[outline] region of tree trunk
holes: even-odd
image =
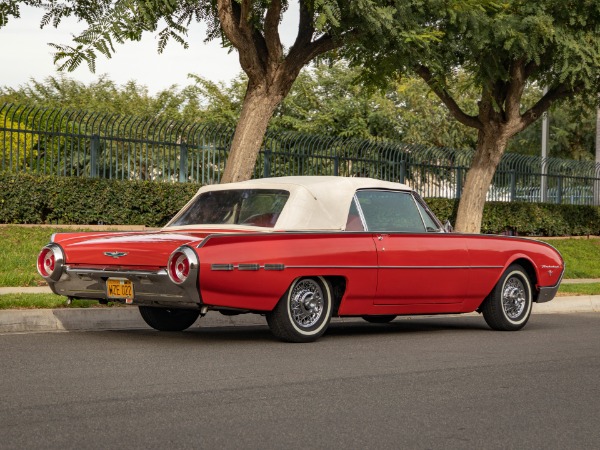
[[[481,229],[482,217],[487,193],[498,165],[507,146],[508,139],[500,129],[487,129],[480,130],[476,150],[471,167],[467,173],[466,180],[459,204],[455,227],[455,231],[469,233],[479,233]]]
[[[277,93],[269,92],[266,88],[258,87],[253,88],[249,86],[244,101],[240,117],[234,135],[221,183],[244,181],[252,177],[257,157],[261,147],[270,120],[276,108],[284,97]]]

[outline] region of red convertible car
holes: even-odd
[[[55,293],[69,298],[119,302],[138,306],[143,319],[153,328],[164,331],[182,331],[212,309],[227,315],[252,313],[264,315],[274,335],[286,341],[305,342],[316,340],[325,332],[332,316],[357,316],[374,323],[388,323],[398,315],[447,314],[481,312],[490,327],[497,330],[520,330],[530,318],[532,302],[549,302],[557,292],[565,266],[560,254],[548,244],[522,238],[448,233],[420,197],[406,185],[365,178],[324,177],[282,177],[203,187],[162,230],[150,232],[87,232],[55,234],[38,256],[37,268]]]

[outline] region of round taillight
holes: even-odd
[[[189,268],[190,266],[189,261],[186,255],[180,252],[179,252],[172,256],[174,256],[171,261],[170,272],[172,279],[176,282],[180,283],[184,281],[189,275]]]
[[[60,269],[62,268],[63,258],[62,250],[56,244],[50,244],[42,249],[37,260],[37,269],[41,276],[45,278],[49,278],[55,280],[60,277]]]
[[[177,284],[182,284],[187,280],[193,267],[197,267],[197,258],[195,252],[191,249],[187,247],[181,247],[174,252],[169,259],[168,266],[168,275],[173,282]]]

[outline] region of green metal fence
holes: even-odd
[[[162,121],[117,115],[58,109],[46,109],[5,103],[0,108],[0,172],[22,172],[48,175],[185,182],[217,183],[223,171],[233,133],[231,128],[205,124]],[[473,155],[473,151],[430,147],[385,141],[374,141],[270,131],[266,135],[255,169],[255,177],[290,175],[324,175],[365,176],[406,183],[426,197],[460,198],[465,177]],[[600,164],[558,159],[506,154],[501,161],[488,194],[488,200],[566,203],[577,204],[600,204]],[[542,177],[546,180],[547,192],[542,192]]]

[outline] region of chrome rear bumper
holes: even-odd
[[[50,286],[54,293],[76,299],[90,299],[114,301],[136,305],[193,309],[199,309],[202,303],[199,293],[197,281],[198,277],[197,270],[193,271],[184,284],[178,285],[171,281],[165,269],[157,271],[95,269],[73,268],[67,265],[63,267],[61,277],[55,282],[49,281]],[[133,299],[114,299],[108,297],[106,282],[110,278],[130,280],[133,284]]]

